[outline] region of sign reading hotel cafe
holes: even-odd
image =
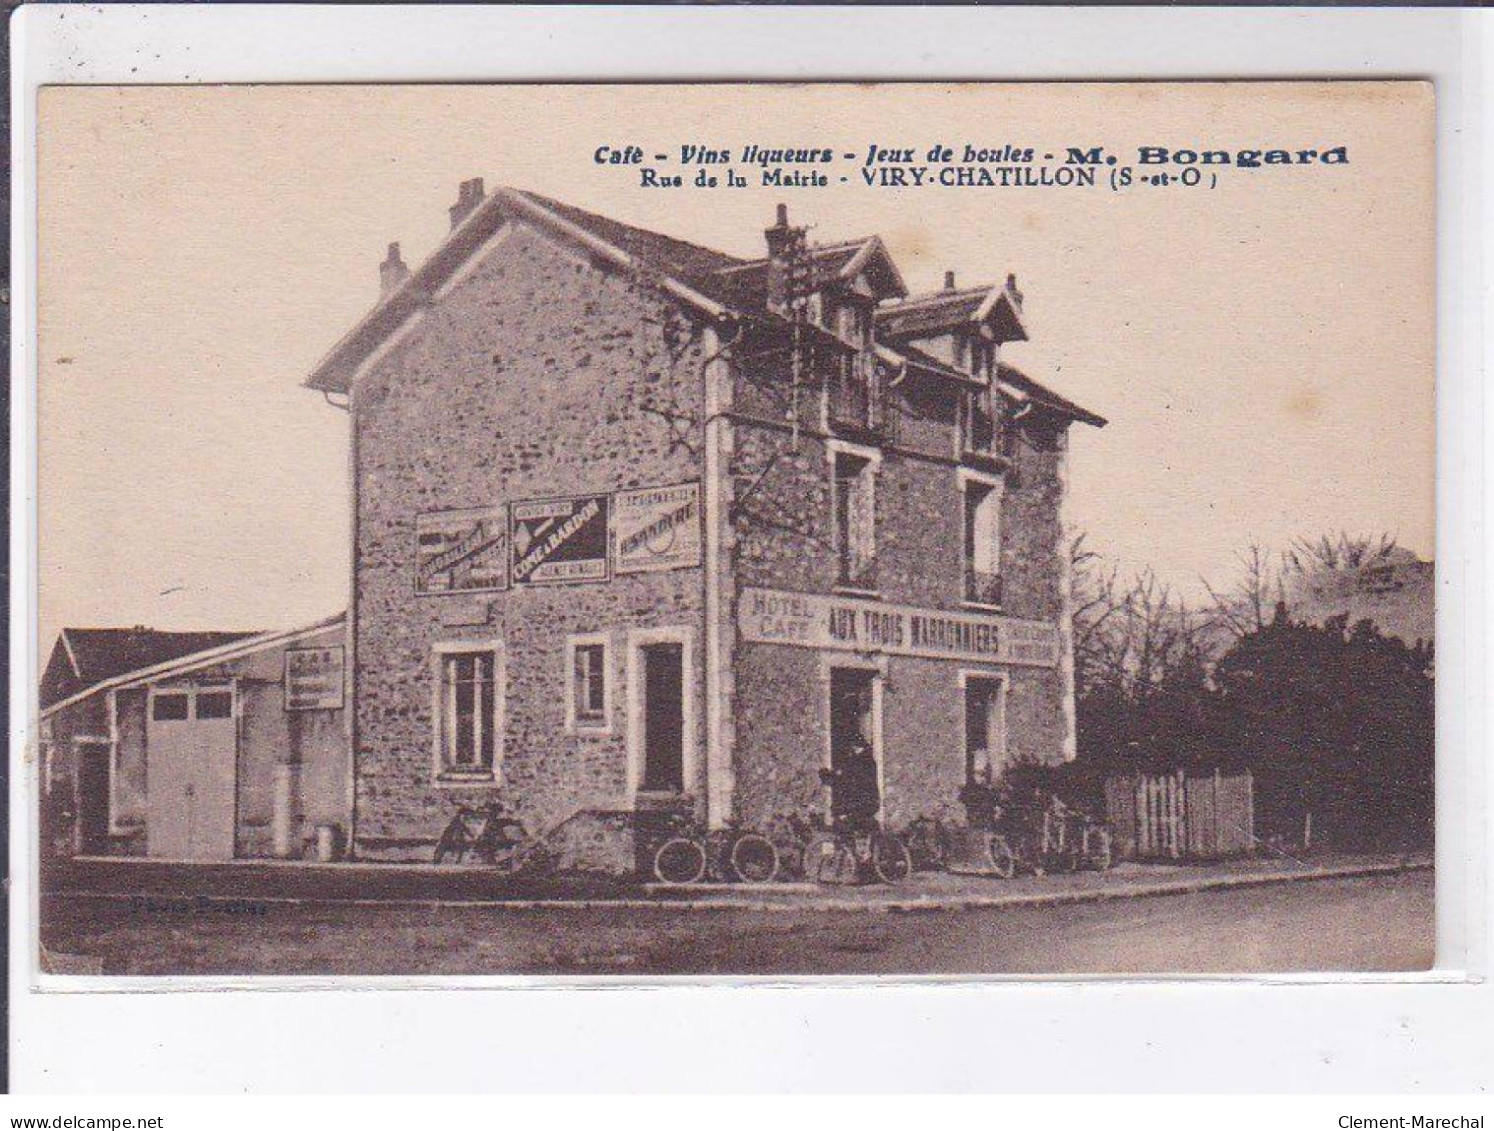
[[[888,604],[872,600],[748,587],[741,592],[738,613],[739,629],[745,641],[844,651],[873,652],[931,658],[1045,667],[1056,667],[1059,653],[1058,633],[1054,624],[991,614],[946,611]]]

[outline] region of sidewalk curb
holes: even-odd
[[[322,898],[299,896],[206,895],[194,896],[164,893],[76,890],[45,892],[41,896],[126,901],[164,901],[188,899],[196,906],[251,905],[300,906],[355,906],[521,910],[620,910],[725,911],[783,913],[909,913],[1034,907],[1196,893],[1204,891],[1426,871],[1435,867],[1431,860],[1404,860],[1391,862],[1319,867],[1300,872],[1248,873],[1139,882],[1117,887],[1044,892],[875,899],[807,899],[803,900],[751,898],[679,899],[633,897],[569,899]]]

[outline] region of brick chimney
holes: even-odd
[[[956,289],[956,278],[954,270],[946,270],[944,277],[944,289],[947,291],[952,291]]]
[[[453,230],[461,224],[481,203],[485,197],[483,178],[474,178],[460,183],[458,200],[449,209],[450,223]]]
[[[787,312],[793,291],[805,294],[812,286],[812,280],[807,277],[809,262],[805,252],[805,229],[790,227],[788,220],[788,205],[780,203],[776,209],[776,223],[764,232],[768,251],[767,302],[770,309],[782,313]],[[791,279],[790,274],[797,269],[800,277]]]
[[[380,293],[381,301],[398,288],[411,273],[409,267],[402,261],[399,242],[389,243],[386,258],[379,266]]]
[[[788,219],[788,206],[782,202],[776,205],[776,221],[773,227],[766,229],[764,234],[770,259],[781,256],[786,246],[787,241],[792,230],[789,226]]]
[[[1016,305],[1020,308],[1023,301],[1023,293],[1018,289],[1016,277],[1014,273],[1009,273],[1006,280],[1006,288],[1014,298]]]

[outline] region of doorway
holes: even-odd
[[[830,788],[830,815],[837,828],[860,803],[869,808],[871,803],[852,795],[856,791],[849,787],[854,776],[857,790],[875,791],[878,811],[880,807],[882,755],[879,732],[878,699],[879,674],[876,670],[838,667],[830,670],[829,706],[830,722],[830,767],[837,783]],[[877,768],[876,776],[863,782],[859,776],[844,774],[859,751],[869,752]]]
[[[965,678],[965,782],[993,781],[1000,776],[1005,758],[1005,688],[1002,678],[971,675]]]
[[[685,702],[684,697],[684,647],[678,641],[644,644],[640,650],[642,661],[642,709],[644,757],[641,790],[652,793],[683,793],[685,780],[684,763]]]
[[[173,685],[151,689],[148,704],[147,737],[147,855],[154,857],[199,861],[230,860],[235,854],[237,763],[237,704],[233,685]]]
[[[111,749],[108,743],[78,741],[75,750],[78,770],[77,787],[78,840],[77,851],[84,855],[105,855],[108,849],[110,826],[110,767]]]

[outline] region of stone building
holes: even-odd
[[[969,775],[1019,756],[1058,761],[1074,754],[1073,694],[1065,547],[1060,522],[1070,424],[1105,422],[1001,361],[1001,345],[1026,337],[1016,282],[911,296],[878,237],[812,247],[781,206],[761,257],[748,260],[626,225],[528,192],[463,184],[445,243],[414,272],[390,245],[378,304],[319,363],[306,383],[349,411],[353,533],[349,638],[355,851],[361,856],[424,856],[455,805],[504,798],[536,829],[561,829],[578,863],[625,865],[635,813],[684,808],[712,826],[835,804],[817,775],[857,742],[870,745],[880,767],[882,822],[895,827],[953,797]]]

